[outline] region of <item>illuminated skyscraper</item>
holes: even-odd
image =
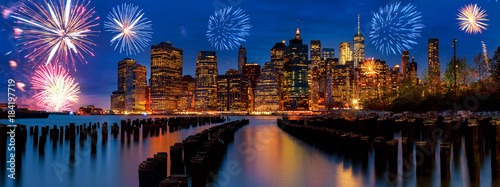
[[[320,72],[322,67],[321,54],[322,56],[321,49],[321,42],[318,40],[311,40],[310,45],[310,65],[308,68],[308,75],[309,97],[311,110],[319,110],[320,104],[319,106],[320,94],[320,82],[319,84],[320,78]],[[320,106],[323,107],[323,105]]]
[[[260,75],[259,80],[255,89],[255,100],[254,111],[279,111],[279,93],[278,84],[275,71],[274,66],[271,62],[266,62],[262,69]]]
[[[276,77],[278,84],[278,85],[280,92],[280,103],[282,103],[283,99],[283,95],[281,95],[281,91],[284,84],[283,81],[283,67],[284,57],[285,45],[285,41],[283,40],[284,41],[275,44],[271,50],[271,62],[273,65],[276,73]],[[280,104],[280,110],[282,110],[282,106],[284,105]]]
[[[146,112],[146,92],[147,80],[146,82],[147,68],[138,64],[137,65],[137,60],[133,60],[129,58],[125,58],[124,60],[118,62],[118,90],[113,92],[111,98],[111,109],[118,113],[129,112]]]
[[[260,65],[252,62],[253,63],[247,64],[246,63],[243,69],[243,75],[245,75],[249,80],[249,86],[248,90],[249,100],[249,110],[252,111],[253,111],[254,107],[254,94],[255,88],[259,79],[261,67]]]
[[[431,90],[429,91],[433,92],[436,92],[440,83],[440,71],[439,50],[439,39],[435,38],[432,38],[428,40],[428,70],[429,82]]]
[[[116,113],[120,113],[125,111],[124,106],[125,108],[125,95],[123,91],[117,90],[113,92],[112,91],[111,100],[110,110],[114,111]]]
[[[229,72],[231,74],[219,75],[217,77],[217,111],[248,111],[249,97],[248,92],[249,85],[249,81],[245,75],[240,74],[236,74]]]
[[[331,58],[331,59],[335,58],[335,52],[334,48],[323,48],[322,51],[323,58],[326,60],[326,59]]]
[[[178,100],[177,107],[179,111],[192,111],[194,107],[194,103],[195,83],[195,79],[190,75],[184,75],[182,79],[182,93],[178,96]]]
[[[297,30],[295,38],[289,41],[289,46],[285,47],[284,65],[283,72],[284,77],[283,80],[284,86],[282,87],[283,107],[281,107],[285,110],[309,110],[309,94],[307,76],[308,78],[308,68],[307,64],[308,52],[308,46],[303,44],[302,40],[300,36],[300,32],[298,28]]]
[[[242,46],[241,44],[238,52],[238,71],[240,75],[241,73],[242,75],[244,66],[247,62],[246,48],[242,47]]]
[[[331,93],[334,101],[340,104],[340,105],[336,107],[344,107],[344,103],[350,103],[354,97],[354,91],[355,77],[354,64],[350,63],[343,65],[338,65],[338,59],[334,59],[332,66],[332,89]]]
[[[409,63],[409,69],[408,67],[409,71],[408,72],[409,76],[408,76],[412,81],[414,84],[418,84],[419,80],[418,82],[418,76],[417,61],[416,63],[414,57],[412,57],[412,62]]]
[[[182,78],[182,92],[190,92],[194,93],[195,89],[195,78],[194,78],[190,75],[184,75]]]
[[[391,78],[391,74],[387,65],[385,61],[381,61],[377,59],[366,59],[363,63],[372,64],[369,68],[361,68],[359,72],[359,81],[358,86],[359,92],[359,96],[361,100],[366,101],[373,99],[380,98],[383,94],[388,92],[391,90],[390,83]],[[373,60],[373,62],[371,63],[370,62]]]
[[[198,55],[195,79],[196,79],[195,98],[195,110],[204,111],[217,110],[217,78],[218,72],[216,51],[200,51]]]
[[[139,64],[134,65],[134,76],[133,83],[134,81],[133,88],[134,86],[133,93],[133,107],[132,111],[135,112],[145,112],[146,110],[146,101],[147,73],[147,67]]]
[[[357,68],[359,67],[359,63],[364,61],[365,57],[365,52],[364,37],[360,32],[360,26],[359,13],[358,16],[358,32],[354,37],[353,43],[353,47],[354,53],[353,51],[354,59],[354,67]]]
[[[151,46],[151,77],[150,81],[151,91],[150,106],[152,111],[157,112],[172,111],[177,109],[177,96],[182,93],[182,85],[181,83],[182,79],[183,57],[183,50],[172,46],[171,42],[165,43],[159,43],[161,44]]]
[[[408,73],[409,67],[408,67],[410,62],[409,59],[409,51],[407,50],[406,50],[402,51],[402,53],[401,67],[402,73],[402,79],[404,79],[408,78]]]
[[[350,43],[348,42],[342,42],[340,45],[339,52],[340,50],[339,61],[340,65],[345,65],[347,61],[352,61],[352,52],[350,48]]]

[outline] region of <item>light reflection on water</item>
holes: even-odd
[[[326,153],[301,141],[279,129],[276,124],[277,117],[249,116],[230,116],[232,120],[248,118],[251,123],[236,132],[234,143],[230,143],[226,154],[217,172],[209,173],[209,186],[247,186],[251,187],[260,186],[387,186],[392,184],[387,181],[385,176],[375,176],[372,151],[367,168],[363,168],[360,163],[355,163],[341,155]],[[139,163],[156,153],[162,151],[168,151],[169,147],[191,135],[210,127],[209,125],[177,131],[156,137],[149,137],[138,142],[115,139],[110,135],[106,144],[101,143],[100,131],[96,155],[90,154],[90,139],[86,141],[84,146],[76,145],[76,156],[74,166],[69,165],[69,142],[64,141],[63,145],[59,144],[56,149],[52,149],[52,142],[47,138],[45,156],[41,157],[38,153],[38,149],[33,147],[33,140],[29,134],[26,146],[26,151],[23,156],[21,173],[17,173],[15,182],[5,177],[0,177],[0,186],[43,186],[86,186],[138,186],[138,178],[137,171]],[[75,121],[77,125],[90,122],[104,122],[113,123],[128,118],[153,118],[157,116],[64,116],[51,115],[48,119],[29,119],[17,120],[19,124],[34,125],[65,125]],[[451,180],[448,186],[469,186],[468,173],[463,142],[459,159],[455,159],[451,153]],[[394,186],[440,186],[439,157],[436,157],[435,168],[432,176],[428,178],[417,177],[413,171],[408,176],[401,176],[399,182]],[[486,154],[481,164],[481,180],[479,186],[500,186],[499,180],[491,181],[490,155]],[[1,175],[6,177],[6,172],[2,171]],[[402,161],[400,152],[400,170]],[[0,123],[8,123],[4,119]],[[440,153],[438,148],[435,153]]]

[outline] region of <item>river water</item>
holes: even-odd
[[[451,172],[451,181],[446,183],[441,182],[439,171],[439,157],[437,157],[434,172],[430,177],[417,177],[414,170],[400,176],[397,182],[389,182],[386,176],[376,176],[371,152],[368,167],[363,167],[358,163],[354,163],[348,158],[339,155],[327,153],[307,144],[279,129],[276,124],[277,116],[230,116],[230,120],[250,119],[250,124],[241,128],[236,132],[234,142],[229,144],[226,154],[217,170],[209,173],[208,186],[240,186],[244,187],[269,186],[443,186],[467,186],[471,185],[468,179],[467,166],[463,142],[459,158],[452,155]],[[5,171],[0,172],[0,186],[138,186],[138,165],[147,158],[158,152],[169,151],[169,146],[212,126],[207,125],[173,132],[168,132],[157,137],[150,137],[136,141],[121,141],[119,137],[115,139],[110,135],[108,142],[103,145],[99,136],[96,155],[92,154],[89,139],[82,147],[77,142],[75,161],[72,165],[69,161],[69,142],[58,143],[56,148],[52,149],[52,141],[47,139],[45,155],[41,156],[33,145],[33,140],[29,134],[22,161],[20,173],[16,173],[16,180],[8,179]],[[152,118],[169,116],[119,116],[115,115],[105,116],[78,116],[52,115],[45,119],[19,119],[17,123],[28,125],[66,125],[73,122],[78,125],[90,122],[94,123],[98,122],[119,123],[120,119]],[[491,178],[490,155],[486,154],[481,164],[481,182],[476,186],[500,186],[499,180]],[[0,123],[7,123],[7,120],[0,120]],[[400,158],[399,163],[401,172],[401,162]]]

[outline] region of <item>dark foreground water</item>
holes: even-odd
[[[439,169],[439,158],[436,159],[434,174],[428,178],[417,177],[414,170],[404,175],[399,176],[398,182],[390,182],[386,180],[387,176],[376,176],[373,163],[373,154],[371,154],[368,166],[364,169],[360,164],[351,162],[349,158],[334,154],[328,154],[297,139],[278,128],[276,124],[277,117],[251,116],[231,116],[232,120],[248,118],[251,123],[236,132],[234,142],[228,145],[228,150],[218,170],[209,173],[209,186],[246,186],[250,187],[263,186],[436,186],[470,186],[463,142],[460,155],[456,157],[452,154],[451,162],[451,179],[449,183],[441,183]],[[180,142],[189,136],[212,126],[208,125],[163,134],[158,137],[151,137],[137,142],[117,139],[110,136],[106,144],[101,144],[101,137],[98,138],[97,152],[94,156],[91,151],[89,138],[82,147],[77,141],[75,161],[72,166],[69,161],[69,142],[58,144],[56,149],[52,149],[52,141],[47,140],[45,155],[39,156],[37,148],[33,148],[33,139],[28,135],[26,151],[23,157],[20,173],[16,173],[16,180],[8,179],[6,171],[1,171],[0,186],[138,186],[138,176],[137,171],[139,163],[157,152],[166,151],[176,142]],[[106,121],[111,124],[127,118],[143,118],[166,117],[165,116],[66,116],[51,115],[48,119],[35,119],[17,120],[18,123],[29,125],[65,125],[75,121],[77,125],[90,122],[102,122]],[[500,186],[500,181],[491,177],[490,154],[485,154],[481,164],[481,180],[478,186]],[[399,160],[400,174],[402,169],[402,159]],[[0,123],[8,123],[4,119]],[[440,153],[438,148],[435,153]]]

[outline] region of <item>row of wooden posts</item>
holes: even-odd
[[[143,140],[149,137],[158,136],[165,133],[167,130],[171,132],[182,129],[199,126],[225,122],[226,118],[219,116],[211,116],[209,117],[201,116],[199,117],[186,117],[135,119],[120,120],[120,126],[116,122],[110,127],[107,122],[101,124],[100,122],[77,125],[73,123],[63,126],[54,125],[53,127],[36,125],[29,127],[29,133],[32,138],[33,147],[38,148],[38,154],[43,157],[45,153],[47,141],[52,139],[52,146],[54,150],[65,142],[69,142],[70,148],[70,160],[75,160],[76,140],[82,147],[86,143],[88,138],[90,138],[91,146],[91,153],[96,155],[98,142],[99,138],[104,145],[111,134],[116,140],[119,134],[122,142],[126,140],[140,141],[141,134]],[[28,137],[28,126],[19,124],[14,127],[3,124],[0,124],[0,164],[3,171],[7,167],[6,163],[8,148],[10,141],[10,132],[15,130],[15,134],[14,139],[15,141],[16,169],[20,169],[20,165],[22,160],[22,155],[25,151],[26,144]],[[99,130],[101,135],[99,136]]]
[[[139,179],[139,186],[143,187],[172,186],[187,187],[190,179],[193,186],[205,186],[206,184],[208,173],[213,170],[220,164],[230,142],[234,141],[234,133],[240,128],[249,123],[248,119],[228,122],[217,126],[212,127],[194,135],[189,136],[181,142],[176,143],[170,147],[170,176],[167,177],[167,166],[168,152],[159,152],[152,157],[148,158],[140,164],[138,169]]]
[[[384,118],[372,115],[352,119],[346,119],[341,116],[319,118],[303,120],[278,120],[278,126],[285,131],[308,143],[319,147],[328,152],[345,155],[345,158],[351,159],[355,162],[361,162],[364,168],[368,165],[369,155],[373,148],[375,172],[378,176],[388,172],[389,180],[396,180],[397,176],[402,176],[398,171],[398,161],[399,141],[401,141],[402,163],[403,172],[411,172],[416,167],[417,176],[431,176],[436,156],[440,161],[440,173],[443,180],[450,180],[450,161],[452,153],[454,159],[457,163],[460,158],[460,149],[463,137],[465,136],[465,145],[470,181],[474,182],[480,180],[480,161],[486,153],[491,152],[491,161],[492,177],[500,179],[500,121],[493,120],[491,116],[470,116],[465,118],[458,116],[440,116],[436,117],[418,116]],[[401,139],[394,139],[394,133],[401,133]],[[439,145],[439,153],[435,152]]]

